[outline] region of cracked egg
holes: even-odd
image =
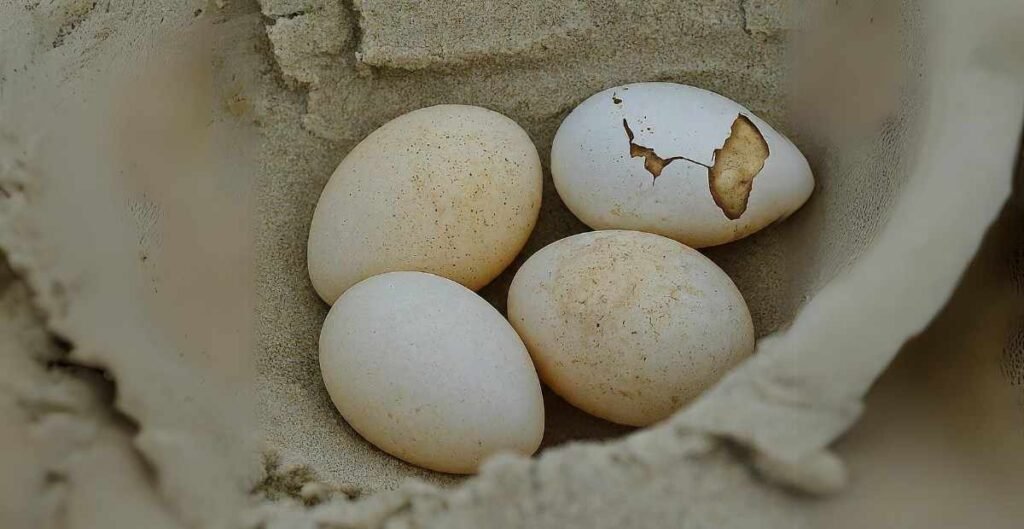
[[[588,98],[571,112],[558,129],[551,152],[551,170],[556,189],[568,208],[585,223],[595,229],[625,229],[649,232],[667,236],[697,249],[735,241],[789,216],[807,201],[815,185],[807,160],[790,140],[738,103],[706,90],[674,83],[638,83],[608,89]]]

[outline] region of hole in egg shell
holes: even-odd
[[[714,163],[708,170],[709,186],[715,202],[727,217],[732,220],[738,219],[746,210],[754,178],[758,175],[770,153],[768,145],[762,134],[750,119],[741,114],[733,122],[730,135],[724,142],[722,147],[714,152]]]
[[[626,119],[622,121],[629,143],[629,153],[632,158],[644,157],[644,167],[652,176],[655,181],[662,173],[665,167],[674,161],[681,160],[704,167],[708,170],[709,187],[714,201],[726,217],[732,220],[739,219],[746,210],[754,178],[758,175],[770,153],[768,145],[757,126],[746,116],[739,114],[731,126],[730,133],[721,147],[713,152],[713,162],[710,166],[684,156],[677,156],[662,158],[653,149],[636,143],[635,136]],[[613,96],[613,102],[617,104],[621,103],[621,99]]]
[[[684,158],[678,156],[670,158],[662,158],[651,148],[637,144],[634,140],[635,136],[628,124],[628,120],[624,118],[623,124],[629,143],[629,153],[632,158],[643,157],[645,169],[650,172],[655,180],[660,176],[665,167],[673,161]]]

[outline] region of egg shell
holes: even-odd
[[[366,439],[386,452],[415,465],[440,472],[473,473],[487,456],[502,451],[531,455],[540,445],[544,426],[544,409],[539,380],[523,342],[501,314],[475,293],[448,279],[420,272],[395,272],[379,275],[358,283],[341,296],[330,310],[320,334],[320,365],[327,392],[345,420]]]
[[[750,314],[739,290],[719,267],[695,250],[673,240],[653,234],[630,231],[609,230],[580,234],[552,243],[530,257],[519,270],[511,285],[508,300],[508,318],[528,347],[541,380],[570,403],[591,414],[623,425],[644,426],[662,420],[693,399],[754,351],[754,329]]]
[[[570,210],[593,229],[627,229],[662,234],[695,248],[718,245],[740,239],[789,216],[807,201],[815,185],[808,162],[791,141],[738,103],[706,90],[674,83],[638,83],[608,89],[586,99],[567,116],[556,133],[551,154],[551,170],[556,190]],[[711,169],[718,159],[721,163],[712,178]],[[725,140],[735,137],[727,147]],[[739,171],[745,165],[750,172]]]
[[[537,151],[526,132],[509,118],[484,108],[460,105],[439,105],[410,112],[385,124],[362,141],[343,159],[323,190],[311,222],[307,253],[309,274],[316,291],[328,304],[357,282],[382,272],[407,270],[428,272],[450,278],[476,291],[500,274],[521,250],[536,223],[542,195],[542,169]]]

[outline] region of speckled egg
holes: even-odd
[[[695,248],[719,245],[745,237],[794,213],[809,197],[815,185],[808,162],[792,142],[740,104],[709,91],[674,83],[639,83],[612,88],[593,95],[574,109],[560,125],[551,148],[551,171],[557,191],[570,210],[585,223],[594,229],[627,229],[662,234]]]
[[[642,426],[663,420],[704,391],[753,351],[755,337],[751,316],[742,296],[728,276],[704,255],[676,241],[652,233],[612,230],[580,234],[552,243],[529,258],[514,277],[508,296],[508,318],[528,347],[541,380],[570,403],[594,415],[620,424]]]
[[[366,279],[346,291],[332,307],[321,330],[319,350],[322,375],[330,397],[346,421],[366,439],[384,451],[410,463],[436,471],[452,473],[474,473],[483,460],[494,453],[507,451],[530,455],[539,447],[544,427],[544,410],[539,380],[523,342],[499,312],[472,291],[446,278],[419,272],[392,272]]]
[[[380,273],[403,270],[423,271],[449,278],[475,290],[485,286],[508,266],[524,245],[537,220],[542,195],[542,171],[537,151],[526,132],[509,118],[484,108],[460,105],[439,105],[410,112],[383,125],[358,144],[342,161],[323,190],[311,222],[307,253],[309,274],[316,291],[328,304],[357,282]]]

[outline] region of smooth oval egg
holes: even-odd
[[[329,395],[342,416],[360,435],[384,451],[410,463],[436,471],[452,473],[473,473],[487,456],[504,450],[529,455],[539,447],[544,427],[544,410],[539,380],[522,340],[497,310],[473,292],[450,280],[421,272],[392,272],[366,279],[346,291],[331,308],[320,334],[319,355],[322,374]]]
[[[664,419],[697,396],[753,352],[755,336],[750,313],[738,289],[723,271],[699,252],[671,239],[647,232],[608,230],[580,234],[552,243],[530,257],[515,275],[508,296],[508,319],[527,345],[541,380],[565,400],[589,413],[619,424],[645,426]]]
[[[551,171],[556,189],[568,208],[581,220],[593,229],[627,229],[661,234],[698,249],[738,240],[789,216],[807,201],[815,185],[808,162],[792,142],[738,103],[710,91],[674,83],[637,83],[609,89],[589,97],[567,116],[556,133],[551,152]]]
[[[537,221],[542,193],[542,174],[539,156],[527,133],[509,118],[484,108],[461,105],[439,105],[410,112],[385,124],[362,141],[343,159],[323,190],[311,221],[307,252],[309,274],[316,291],[328,304],[357,282],[380,273],[403,270],[423,271],[450,278],[476,291],[500,274],[521,250]]]

